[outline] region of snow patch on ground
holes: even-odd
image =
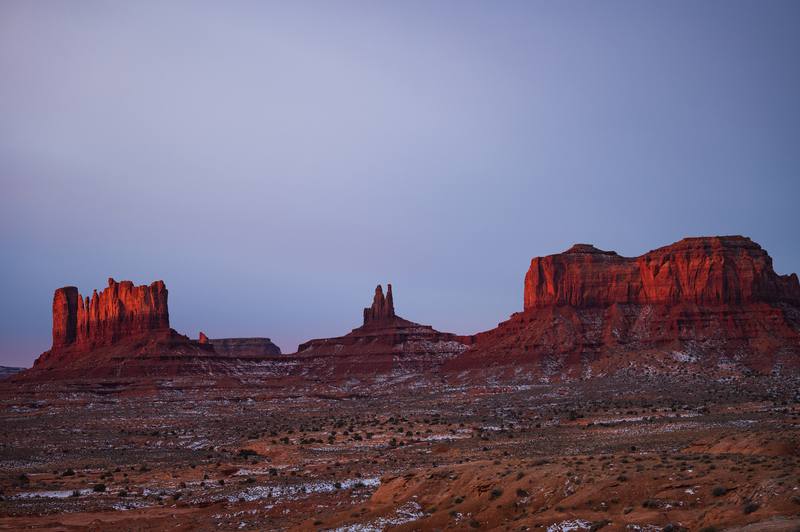
[[[329,530],[329,532],[378,532],[382,531],[388,527],[397,526],[418,520],[426,515],[422,510],[421,506],[415,501],[410,501],[395,510],[395,515],[392,517],[382,517],[366,523],[357,523]]]
[[[372,478],[356,478],[343,480],[336,485],[336,482],[326,481],[299,484],[295,485],[269,486],[255,486],[228,497],[228,502],[236,502],[240,500],[248,501],[248,502],[266,498],[277,499],[286,499],[290,500],[299,498],[307,494],[316,493],[329,493],[334,492],[340,489],[344,490],[362,486],[371,488],[380,486],[380,480],[377,476]]]
[[[57,490],[34,492],[28,492],[20,493],[10,498],[14,499],[41,498],[67,498],[73,496],[74,491],[78,492],[80,496],[91,494],[92,490],[86,489],[82,490]]]
[[[552,524],[547,527],[547,532],[567,532],[589,530],[591,527],[591,522],[585,520],[575,519]]]

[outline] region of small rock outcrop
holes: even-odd
[[[221,355],[231,357],[256,357],[280,355],[282,350],[268,338],[258,337],[251,338],[232,338],[210,339],[206,338],[206,342],[213,346],[215,352]]]

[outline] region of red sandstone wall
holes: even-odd
[[[634,258],[622,257],[613,252],[602,251],[588,245],[576,245],[565,253],[534,258],[525,278],[524,297],[524,309],[529,309],[557,305],[568,305],[578,307],[606,306],[617,303],[652,304],[674,304],[684,302],[703,305],[740,304],[756,302],[775,303],[781,301],[800,302],[800,286],[796,275],[779,276],[773,270],[771,257],[758,245],[744,236],[688,238]]]
[[[89,346],[108,344],[125,337],[149,331],[169,329],[169,319],[167,299],[168,292],[163,281],[157,281],[148,286],[136,286],[130,281],[117,282],[109,278],[107,288],[99,292],[95,290],[90,298],[83,298],[75,287],[66,287],[55,290],[53,302],[53,349],[68,347],[72,345]]]

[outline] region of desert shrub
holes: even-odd
[[[521,488],[518,488],[516,492],[517,496],[521,498],[528,497],[529,495],[529,493],[525,490]]]
[[[128,492],[124,489],[118,492],[118,496],[121,497],[126,497],[128,496]]]
[[[97,483],[99,484],[95,484],[93,488],[93,492],[101,493],[106,491],[106,485],[102,483]]]
[[[718,532],[718,529],[714,526],[707,526],[700,529],[699,532]]]
[[[71,468],[69,468],[63,472],[62,475],[63,476],[73,476],[75,475],[75,471]]]
[[[722,496],[726,494],[728,490],[727,489],[726,487],[722,486],[716,486],[712,491],[712,495],[716,497]]]
[[[745,505],[743,509],[744,514],[749,514],[754,512],[758,510],[759,509],[759,505],[757,503],[751,502]]]
[[[501,489],[495,488],[497,489],[493,489],[490,494],[490,499],[494,499],[498,498],[502,495],[503,491]]]
[[[238,453],[238,456],[245,458],[254,456],[258,456],[258,454],[255,450],[249,449],[240,449]]]

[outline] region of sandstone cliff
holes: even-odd
[[[239,375],[245,377],[252,371],[259,371],[259,365],[268,356],[280,354],[280,349],[265,338],[211,340],[202,333],[200,341],[194,341],[170,328],[166,286],[161,280],[146,286],[136,286],[130,281],[117,282],[109,278],[107,288],[99,292],[95,290],[91,297],[82,297],[74,286],[56,289],[53,300],[53,347],[36,359],[33,368],[14,377],[17,381],[36,381],[105,378],[166,378],[189,375]]]
[[[365,308],[363,312],[363,326],[373,322],[381,322],[395,317],[392,289],[392,284],[387,284],[387,294],[385,298],[383,293],[382,286],[378,285],[375,290],[375,293],[371,307]]]
[[[688,238],[631,259],[581,243],[562,253],[533,259],[524,281],[524,309],[496,328],[474,336],[475,345],[448,368],[525,367],[544,378],[581,377],[628,369],[651,372],[706,371],[718,374],[742,374],[751,371],[796,371],[800,366],[800,286],[796,275],[776,275],[769,255],[750,239],[739,236]]]
[[[165,331],[170,329],[167,299],[168,293],[163,281],[157,281],[147,286],[136,286],[130,281],[117,282],[109,277],[107,288],[99,292],[95,290],[90,298],[83,298],[73,286],[56,289],[53,300],[53,342],[52,346],[54,350],[77,346],[88,349],[102,345],[111,344],[123,338],[152,331]]]
[[[760,246],[748,238],[739,236],[688,238],[634,258],[621,257],[614,252],[602,251],[590,245],[577,244],[562,254],[533,258],[524,283],[524,309],[557,305],[568,305],[577,307],[606,306],[614,304],[665,304],[691,303],[708,306],[762,302],[773,303],[785,301],[797,304],[800,300],[800,288],[796,274],[780,276],[774,272],[771,258]]]

